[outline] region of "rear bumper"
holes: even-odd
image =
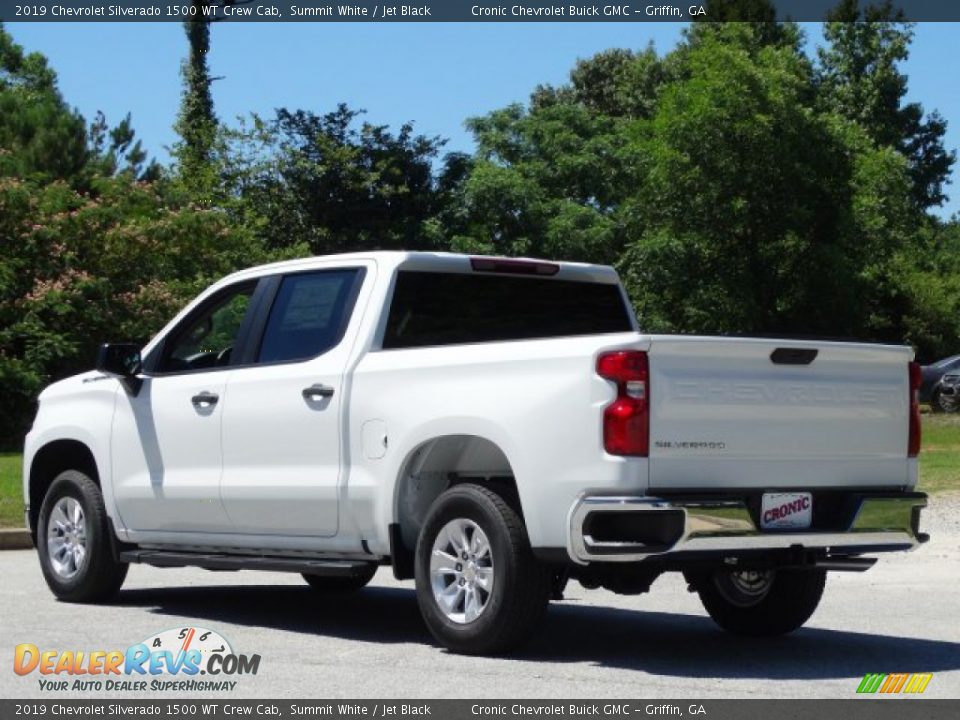
[[[919,530],[919,511],[928,504],[923,493],[851,493],[843,499],[850,509],[832,521],[832,527],[797,531],[760,531],[748,502],[742,498],[663,498],[639,496],[581,496],[572,506],[569,517],[568,553],[573,561],[583,565],[593,562],[634,562],[655,558],[678,558],[688,554],[736,555],[741,552],[799,549],[824,551],[829,554],[855,554],[911,550],[927,539]]]

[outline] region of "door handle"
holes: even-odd
[[[205,391],[193,396],[191,399],[192,404],[199,409],[205,409],[216,405],[219,399],[219,395],[206,391]]]
[[[334,394],[334,388],[320,383],[316,383],[302,390],[302,396],[309,401],[317,401],[324,398],[331,398]]]

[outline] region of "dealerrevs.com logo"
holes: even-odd
[[[16,645],[14,657],[14,671],[21,676],[37,675],[40,689],[46,691],[111,691],[118,692],[169,691],[184,692],[209,691],[233,691],[238,683],[233,677],[257,674],[262,656],[236,653],[226,639],[215,631],[197,627],[169,629],[121,650],[42,649],[30,642]]]

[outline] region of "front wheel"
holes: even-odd
[[[812,616],[820,601],[825,587],[826,570],[719,570],[714,572],[696,575],[691,579],[707,612],[719,626],[732,633],[745,636],[764,637],[786,634],[800,627]]]
[[[553,587],[553,572],[533,556],[522,520],[516,511],[498,494],[477,485],[463,484],[448,490],[437,499],[427,516],[417,544],[415,572],[418,603],[427,626],[435,638],[448,649],[465,654],[492,654],[508,650],[520,644],[534,632],[546,609]]]
[[[935,412],[950,413],[955,413],[960,411],[960,400],[955,390],[954,394],[945,394],[941,391],[936,393],[931,403],[931,407]]]
[[[115,561],[111,548],[109,535],[111,531],[100,490],[94,481],[84,473],[69,469],[57,476],[51,485],[42,503],[38,519],[37,540],[40,563],[47,585],[58,599],[75,602],[95,602],[109,599],[119,590],[127,574],[128,564]]]

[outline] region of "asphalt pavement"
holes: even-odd
[[[227,638],[236,652],[261,655],[258,674],[237,677],[234,691],[197,693],[192,698],[506,698],[851,698],[865,673],[933,672],[925,697],[960,698],[960,496],[937,499],[924,527],[934,534],[932,541],[914,553],[885,556],[867,573],[830,573],[821,607],[803,630],[772,640],[744,640],[719,631],[676,573],[659,578],[648,595],[628,597],[569,584],[564,601],[553,603],[536,640],[509,658],[459,657],[436,646],[419,616],[412,582],[395,582],[388,567],[381,570],[369,587],[350,597],[326,598],[311,590],[298,575],[244,571],[232,573],[133,566],[117,601],[107,606],[73,605],[56,601],[44,584],[34,551],[0,552],[0,697],[184,697],[184,693],[44,692],[37,672],[22,677],[13,672],[14,648],[18,643],[32,643],[42,650],[121,650],[161,631],[190,626],[215,630]]]

